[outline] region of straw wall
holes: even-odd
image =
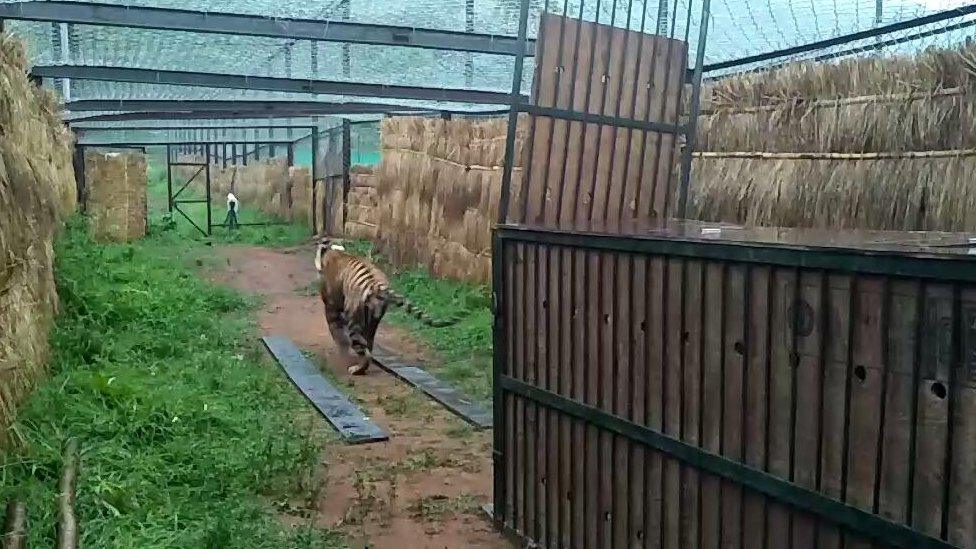
[[[364,166],[353,166],[350,170],[350,187],[347,197],[347,207],[345,223],[345,232],[347,237],[355,239],[375,239],[377,235],[378,195],[376,185],[376,179],[371,168]]]
[[[72,136],[58,118],[59,107],[54,97],[30,84],[26,78],[27,66],[22,43],[10,36],[0,36],[0,128],[4,129],[0,143],[0,445],[15,438],[6,429],[15,414],[15,408],[42,374],[49,353],[47,339],[57,305],[57,297],[53,274],[53,238],[62,219],[75,209],[76,189],[72,166]]]
[[[955,50],[929,50],[917,57],[871,58],[821,64],[802,63],[775,70],[730,78],[707,85],[706,113],[699,119],[699,152],[694,160],[690,203],[690,217],[761,225],[838,227],[909,230],[976,230],[976,220],[968,211],[976,202],[976,86],[971,69],[976,58],[976,48],[968,46]]]
[[[86,210],[89,215],[89,227],[95,239],[102,242],[128,242],[145,236],[147,227],[147,166],[145,155],[138,153],[124,153],[87,151],[85,155],[85,179],[87,187],[87,197]]]
[[[376,237],[383,252],[398,264],[426,266],[435,275],[477,282],[488,282],[490,278],[490,229],[496,219],[503,169],[507,122],[506,118],[445,120],[417,117],[384,118],[381,129],[382,159],[376,173]]]

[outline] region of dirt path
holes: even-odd
[[[323,494],[315,504],[316,523],[346,532],[353,547],[392,548],[480,548],[511,547],[481,516],[479,508],[491,498],[491,432],[474,432],[452,414],[377,368],[371,368],[367,376],[349,377],[326,329],[321,302],[309,289],[315,278],[311,249],[285,252],[256,247],[221,247],[219,253],[226,257],[225,268],[213,275],[215,281],[264,296],[265,302],[258,319],[262,333],[288,336],[301,348],[315,353],[371,418],[392,435],[388,442],[351,446],[330,443],[323,454],[320,475],[324,482]],[[407,357],[423,359],[423,350],[402,330],[384,324],[378,334],[378,343]]]

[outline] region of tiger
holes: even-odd
[[[385,273],[371,261],[347,252],[343,246],[330,238],[325,237],[318,240],[314,263],[319,277],[318,283],[320,296],[324,305],[327,326],[333,339],[342,352],[347,354],[351,348],[354,356],[352,365],[347,368],[351,375],[364,375],[373,361],[372,355],[374,340],[379,324],[390,305],[401,307],[409,314],[431,327],[440,328],[456,324],[461,319],[436,320],[390,288],[389,280]]]

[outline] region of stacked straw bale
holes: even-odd
[[[311,192],[312,178],[310,169],[306,167],[289,167],[288,172],[291,206],[287,219],[293,222],[297,222],[309,227],[311,226],[312,193]]]
[[[140,153],[124,153],[87,151],[85,155],[85,177],[88,195],[86,207],[89,215],[89,226],[93,236],[98,242],[128,242],[144,237],[147,229],[147,163],[144,155]]]
[[[26,77],[27,65],[23,43],[12,37],[3,34],[0,38],[0,126],[4,130],[0,142],[0,445],[13,440],[13,435],[7,429],[15,414],[16,407],[43,373],[49,353],[48,336],[57,306],[57,296],[53,273],[53,239],[62,219],[75,210],[76,188],[72,165],[72,135],[58,118],[59,104],[52,95],[33,86]]]
[[[953,50],[930,49],[914,57],[863,58],[816,64],[800,63],[765,72],[727,78],[707,85],[708,107],[699,120],[699,152],[693,162],[690,218],[761,225],[863,228],[868,229],[976,231],[976,220],[968,211],[976,202],[976,78],[971,68],[976,60],[976,46],[968,44]]]
[[[507,122],[506,118],[444,120],[419,117],[396,117],[384,119],[381,127],[382,159],[376,174],[376,236],[382,250],[397,264],[426,266],[434,275],[484,283],[490,279],[491,227],[497,216],[503,170]],[[516,146],[519,152],[524,141],[524,131],[520,131]],[[513,184],[513,194],[517,195],[517,180]]]
[[[377,235],[377,217],[378,195],[376,187],[376,179],[371,168],[364,166],[353,166],[350,170],[350,187],[347,197],[347,215],[345,221],[345,233],[348,238],[374,240]]]

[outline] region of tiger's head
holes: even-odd
[[[331,250],[343,251],[346,249],[334,239],[328,236],[324,236],[318,239],[318,244],[316,248],[315,265],[317,271],[321,273],[322,267],[322,259],[325,255],[325,254]]]

